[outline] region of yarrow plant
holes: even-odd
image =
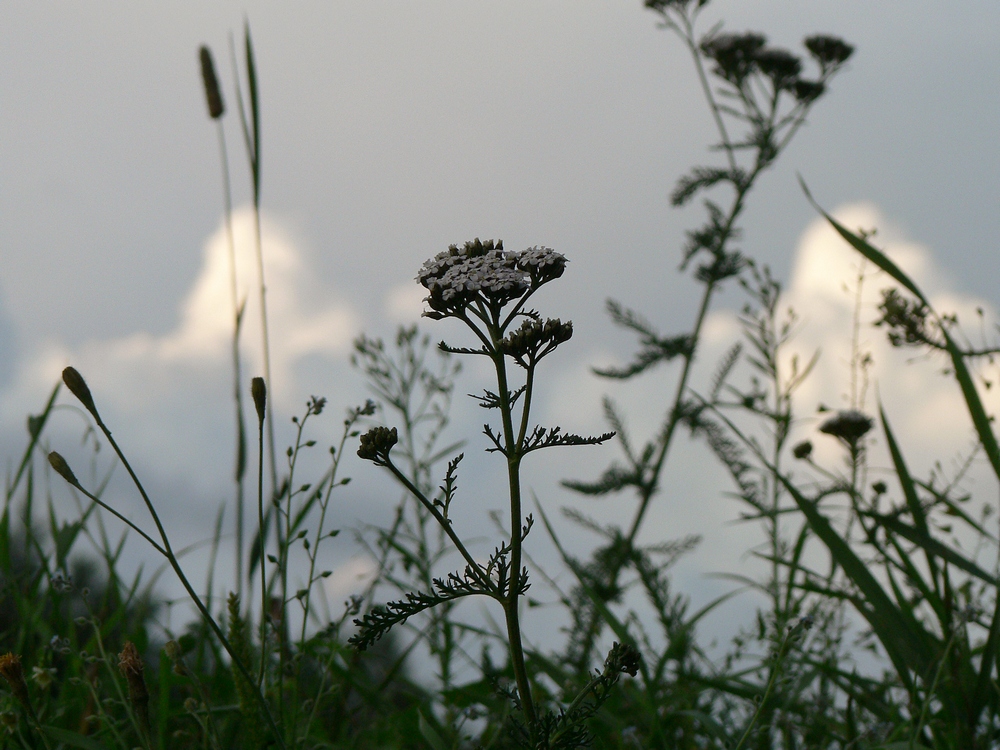
[[[527,569],[523,564],[522,546],[534,519],[522,511],[521,462],[529,452],[557,446],[599,444],[613,437],[613,432],[590,438],[563,432],[560,427],[531,426],[530,416],[536,369],[541,360],[572,337],[572,323],[543,317],[526,305],[542,286],[561,277],[568,262],[563,255],[549,248],[536,247],[520,252],[505,251],[501,242],[474,240],[436,255],[422,266],[416,280],[428,290],[426,317],[434,319],[456,318],[469,326],[479,343],[477,348],[453,347],[443,342],[440,349],[452,353],[485,356],[491,360],[496,374],[496,388],[476,397],[482,407],[499,412],[500,427],[483,426],[490,445],[487,449],[506,458],[511,535],[497,546],[485,565],[477,561],[455,530],[450,512],[457,488],[457,470],[462,454],[450,462],[438,495],[432,497],[416,486],[394,462],[390,454],[398,439],[397,429],[379,426],[362,435],[357,455],[389,470],[437,521],[466,562],[465,570],[434,580],[434,591],[409,593],[406,598],[373,610],[357,621],[359,630],[351,642],[360,649],[367,648],[395,625],[424,610],[474,594],[495,599],[504,611],[510,660],[517,688],[507,693],[524,718],[513,730],[519,741],[531,747],[576,747],[588,737],[582,722],[594,713],[622,672],[635,674],[638,656],[629,646],[616,644],[604,667],[566,709],[548,713],[536,704],[526,666],[519,619],[519,602],[529,586]],[[523,370],[523,382],[514,386],[510,363]]]

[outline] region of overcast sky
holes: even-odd
[[[87,377],[117,436],[133,452],[180,540],[204,539],[218,504],[228,498],[232,433],[221,184],[215,127],[207,118],[196,55],[201,43],[212,46],[223,83],[236,203],[245,207],[250,194],[237,125],[228,44],[249,18],[256,49],[262,101],[263,201],[280,441],[290,439],[288,420],[311,394],[329,396],[332,415],[319,426],[321,444],[335,440],[342,410],[368,395],[347,364],[350,342],[360,332],[390,337],[397,323],[417,321],[420,294],[412,278],[425,258],[472,237],[502,238],[509,249],[546,244],[571,259],[567,272],[541,299],[542,313],[575,321],[576,338],[549,361],[538,418],[574,431],[601,430],[600,399],[608,391],[632,409],[636,431],[651,430],[673,378],[666,368],[625,389],[594,379],[588,367],[627,359],[635,342],[611,326],[602,309],[606,298],[622,299],[672,334],[690,326],[697,287],[677,270],[684,231],[701,223],[701,208],[671,209],[667,198],[676,180],[694,165],[712,163],[714,131],[685,51],[638,1],[366,2],[320,3],[6,4],[0,32],[0,427],[8,463],[22,444],[24,417],[40,407],[63,367],[73,363]],[[801,414],[811,417],[817,404],[844,405],[852,299],[842,291],[857,259],[820,226],[796,182],[801,173],[819,202],[857,226],[871,226],[948,310],[994,309],[1000,278],[996,241],[1000,228],[999,5],[991,0],[818,3],[716,0],[704,14],[702,31],[721,18],[729,29],[764,31],[773,43],[798,49],[802,37],[819,32],[839,35],[858,49],[788,150],[751,196],[744,223],[744,250],[772,267],[802,316],[801,352],[824,349],[818,371],[802,393]],[[702,533],[706,541],[682,577],[697,599],[721,588],[702,574],[739,567],[760,535],[751,527],[729,524],[741,508],[720,493],[730,489],[702,446],[681,444],[667,468],[667,489],[647,519],[647,539]],[[961,404],[932,361],[907,365],[866,328],[883,396],[912,430],[911,449],[926,468],[966,447],[967,427],[951,418]],[[566,452],[533,469],[528,481],[553,507],[579,501],[555,489],[560,476],[593,476],[615,453],[610,447]],[[385,520],[396,492],[374,480],[372,466],[352,463],[355,482],[340,498],[338,525]],[[701,365],[703,374],[739,334],[730,314],[713,317]],[[59,448],[78,455],[83,421],[66,411],[52,427]],[[473,406],[458,403],[456,431],[471,435],[469,457],[482,442]],[[500,494],[466,506],[470,532],[487,532],[483,510],[503,507]],[[254,310],[245,337],[249,372],[258,373]],[[607,519],[622,519],[624,497],[587,509]],[[487,386],[467,367],[460,394]],[[537,528],[531,542],[553,566],[551,549]],[[733,288],[720,299],[723,308],[737,309],[743,300]],[[344,566],[354,550],[344,540],[331,562]],[[466,471],[487,476],[489,457],[471,460]],[[458,330],[424,320],[435,339]],[[238,214],[237,231],[248,233],[247,214]],[[341,575],[337,597],[354,585]],[[997,488],[978,485],[992,501]]]

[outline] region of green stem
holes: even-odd
[[[229,252],[231,297],[234,323],[232,350],[237,437],[237,452],[235,473],[236,491],[236,535],[235,568],[236,589],[238,593],[242,591],[244,560],[244,478],[246,459],[246,439],[243,412],[240,351],[239,349],[242,315],[238,292],[235,242],[232,221],[232,206],[231,185],[226,144],[221,118],[218,122],[218,133],[223,179],[223,189],[225,209],[225,223]]]
[[[525,662],[519,620],[519,593],[518,588],[522,566],[522,520],[521,491],[519,474],[523,437],[530,407],[530,395],[526,389],[522,396],[522,418],[519,433],[515,436],[505,358],[499,347],[503,331],[491,327],[489,331],[492,338],[493,357],[497,378],[508,470],[511,522],[511,559],[507,583],[507,593],[503,603],[508,633],[508,643],[519,696],[528,730],[533,744],[537,742],[537,719]],[[529,379],[526,385],[530,386],[531,382],[529,369]]]

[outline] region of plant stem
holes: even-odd
[[[241,370],[239,343],[242,321],[242,307],[239,301],[237,277],[235,241],[232,223],[232,205],[231,186],[226,143],[221,118],[218,122],[218,134],[223,180],[224,208],[225,223],[229,252],[231,297],[234,325],[232,344],[232,351],[237,438],[237,451],[235,472],[236,492],[236,528],[235,577],[237,594],[242,592],[244,560],[244,485],[243,481],[246,465],[246,436],[243,412]]]

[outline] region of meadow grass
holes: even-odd
[[[675,206],[702,195],[708,219],[689,233],[682,260],[703,292],[686,333],[664,336],[643,315],[614,300],[606,305],[613,322],[638,336],[639,348],[629,365],[595,372],[615,381],[654,376],[661,365],[672,365],[672,398],[654,407],[664,416],[653,436],[637,442],[619,406],[605,400],[608,433],[588,437],[532,422],[541,361],[572,340],[573,324],[544,316],[529,305],[538,290],[562,277],[567,258],[549,247],[512,251],[493,240],[458,243],[413,268],[427,293],[425,317],[463,322],[467,338],[433,347],[429,333],[402,326],[392,342],[361,335],[351,358],[375,397],[347,410],[323,471],[308,477],[315,424],[333,411],[324,397],[310,397],[292,421],[295,437],[279,467],[274,435],[262,242],[259,234],[261,130],[253,44],[245,31],[246,107],[239,79],[235,88],[252,183],[265,373],[244,384],[240,335],[247,291],[238,289],[231,229],[232,198],[223,119],[226,109],[210,50],[199,50],[209,116],[217,123],[231,264],[235,551],[233,588],[218,596],[214,571],[224,515],[220,508],[204,590],[193,584],[148,491],[114,436],[81,373],[68,366],[39,413],[28,417],[28,444],[8,479],[0,525],[0,728],[5,746],[59,748],[577,748],[994,748],[1000,744],[1000,607],[996,535],[969,513],[956,488],[913,476],[885,408],[868,415],[855,325],[850,408],[827,415],[818,432],[837,441],[843,462],[827,467],[814,458],[811,440],[790,444],[798,391],[816,361],[789,356],[799,319],[783,307],[781,285],[768,270],[735,248],[740,221],[759,177],[774,164],[852,54],[850,44],[821,34],[804,40],[814,73],[793,52],[769,46],[763,34],[696,31],[704,0],[647,0],[646,4],[688,49],[717,131],[720,165],[698,166],[677,183]],[[747,519],[761,525],[767,578],[733,577],[765,598],[721,657],[710,657],[697,628],[733,591],[692,612],[688,597],[675,590],[671,569],[697,539],[639,541],[649,509],[668,481],[668,459],[684,427],[708,446],[731,477]],[[969,344],[954,317],[935,310],[917,285],[864,234],[845,227],[816,207],[850,247],[895,284],[883,292],[878,321],[894,345],[918,348],[945,359],[975,429],[976,450],[1000,480],[1000,449],[977,385],[978,369],[999,349]],[[563,484],[583,495],[634,497],[632,516],[621,526],[598,525],[577,507],[566,514],[601,540],[583,560],[570,554],[540,505],[538,529],[525,499],[520,470],[535,452],[558,448],[609,453],[613,443],[619,455],[598,478],[568,478]],[[353,530],[375,564],[375,577],[336,611],[326,602],[326,552],[341,530],[331,527],[333,493],[347,493],[344,458],[356,454],[393,478],[402,490],[388,526]],[[461,461],[472,439],[450,435],[450,412],[462,356],[488,360],[491,378],[474,397],[494,420],[484,427],[486,449],[504,468],[502,486],[473,488],[502,498],[509,515],[498,520],[492,555],[476,555],[463,535]],[[79,478],[45,432],[63,386],[84,409],[89,446],[110,446],[157,531],[152,535],[105,498],[110,474]],[[122,552],[129,533],[153,549],[183,586],[198,617],[176,632],[163,626],[152,580],[121,577]],[[727,283],[743,293],[742,333],[706,383],[693,382],[693,366],[711,305]],[[521,618],[529,585],[550,592],[568,624],[564,643],[549,652],[530,647]],[[531,562],[530,547],[545,530],[574,584],[569,588]],[[871,440],[877,431],[887,445],[892,481],[868,482]],[[951,541],[953,526],[964,526],[995,558],[986,564]],[[465,598],[483,599],[499,616],[492,626],[469,618]],[[256,523],[244,529],[248,468],[255,461]],[[79,512],[71,521],[59,517],[54,471]],[[434,663],[433,679],[413,679],[408,668],[420,651]],[[875,652],[877,669],[858,669],[858,648]],[[127,529],[113,540],[104,522],[110,515]],[[245,411],[256,417],[256,452]]]

